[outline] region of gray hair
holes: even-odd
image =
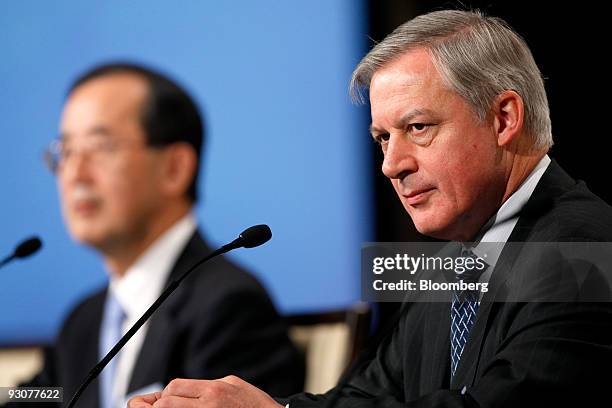
[[[506,90],[513,90],[522,97],[525,108],[524,126],[528,135],[533,138],[533,148],[548,150],[553,144],[548,102],[542,76],[525,41],[501,19],[484,15],[478,11],[443,10],[421,15],[401,25],[370,51],[355,68],[350,84],[351,97],[358,103],[366,103],[362,90],[369,87],[373,75],[379,69],[408,51],[417,48],[426,48],[429,52],[433,62],[447,87],[463,97],[474,110],[480,121],[484,121],[488,115],[495,97]]]

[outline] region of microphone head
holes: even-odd
[[[272,236],[271,229],[267,226],[269,225],[261,224],[260,225],[256,225],[246,229],[239,236],[239,242],[241,247],[247,248],[251,248],[259,246],[263,244],[269,240]]]
[[[18,245],[15,249],[14,253],[14,257],[19,258],[24,258],[29,256],[33,254],[39,250],[42,246],[41,240],[37,237],[31,237],[25,240]]]

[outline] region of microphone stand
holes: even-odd
[[[100,373],[112,359],[161,305],[190,273],[202,264],[210,259],[236,248],[240,247],[241,237],[235,240],[214,251],[204,258],[200,260],[179,277],[168,284],[168,285],[159,297],[127,332],[105,356],[100,362],[93,367],[86,378],[73,395],[66,408],[73,408],[83,392],[87,387]]]

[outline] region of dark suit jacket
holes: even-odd
[[[289,395],[302,390],[304,381],[304,363],[287,336],[287,328],[265,291],[255,278],[222,256],[200,267],[190,275],[152,317],[128,387],[128,393],[157,382],[164,384],[177,377],[184,378],[212,379],[234,374],[274,394]],[[41,386],[64,386],[64,405],[99,359],[98,350],[99,335],[106,288],[85,300],[75,308],[64,323],[54,348],[45,352],[45,368],[30,384]],[[211,251],[197,231],[190,240],[174,266],[169,279],[175,278]],[[82,395],[77,407],[98,408],[99,385],[96,379]]]
[[[406,303],[406,309],[393,332],[378,348],[375,357],[353,376],[346,386],[319,396],[301,394],[290,398],[290,408],[317,406],[352,407],[574,407],[607,406],[612,368],[612,302],[503,302],[499,300],[522,288],[514,282],[525,282],[520,269],[512,267],[522,259],[517,253],[504,248],[490,281],[490,289],[484,297],[454,378],[450,384],[450,303]],[[583,183],[574,181],[553,160],[522,212],[509,240],[519,242],[539,242],[612,241],[612,208],[590,192]],[[556,268],[562,263],[544,256],[544,278],[535,281],[560,282],[557,278],[564,275]],[[568,289],[568,285],[549,285],[540,295]],[[581,287],[569,285],[570,289],[580,292]]]

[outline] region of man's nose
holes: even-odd
[[[385,176],[391,179],[400,179],[411,173],[416,172],[418,168],[417,162],[415,156],[415,147],[404,134],[400,133],[390,134],[382,165],[382,171]]]
[[[91,160],[88,154],[84,152],[75,152],[70,158],[65,160],[60,166],[58,174],[63,182],[78,182],[80,183],[90,181],[92,176],[91,171]]]

